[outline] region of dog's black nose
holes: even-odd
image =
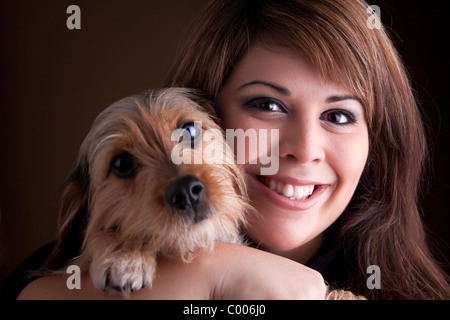
[[[204,185],[199,179],[191,175],[181,178],[174,181],[169,184],[166,190],[166,200],[169,205],[176,209],[185,210],[189,210],[194,209],[201,202],[204,192]]]

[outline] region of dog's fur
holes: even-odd
[[[239,230],[245,222],[245,214],[252,209],[248,205],[243,176],[234,161],[233,153],[226,144],[212,106],[197,93],[188,89],[170,88],[157,91],[150,91],[120,100],[103,111],[97,118],[81,146],[76,164],[66,181],[60,209],[58,242],[46,266],[62,267],[73,257],[77,255],[75,263],[84,271],[88,271],[96,287],[105,290],[115,289],[124,292],[134,291],[147,286],[151,286],[157,264],[157,256],[161,254],[175,256],[185,261],[191,260],[198,250],[212,250],[216,241],[242,243]],[[222,164],[173,164],[171,157],[172,150],[179,141],[173,141],[172,132],[194,121],[202,122],[202,130],[217,129],[221,136],[209,143],[221,143],[225,159]],[[201,184],[201,198],[180,208],[167,193],[187,179]],[[359,298],[346,291],[332,291],[326,299],[352,299]],[[188,140],[192,153],[199,153],[202,160],[208,141],[194,148]]]
[[[212,250],[216,241],[240,243],[239,229],[243,222],[246,208],[244,180],[232,158],[226,160],[224,164],[174,164],[171,159],[172,148],[180,141],[171,141],[172,132],[186,124],[201,121],[203,131],[213,128],[222,131],[212,116],[214,112],[212,106],[195,93],[186,89],[172,88],[158,91],[152,91],[120,100],[109,107],[98,116],[81,147],[75,168],[69,176],[63,194],[60,214],[59,255],[64,251],[62,247],[68,242],[77,242],[66,239],[68,235],[73,234],[72,225],[82,225],[79,235],[83,240],[81,253],[76,262],[82,270],[89,271],[96,287],[104,289],[114,288],[123,291],[133,291],[152,284],[158,254],[174,255],[188,262],[199,249]],[[201,200],[194,204],[188,203],[185,207],[177,208],[168,203],[167,190],[169,185],[175,185],[185,177],[200,181]],[[191,151],[202,154],[209,142],[204,143]],[[214,143],[224,143],[223,148],[228,148],[222,135]],[[234,152],[225,152],[230,156]]]

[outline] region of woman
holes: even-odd
[[[131,296],[137,298],[324,298],[326,290],[323,279],[334,289],[346,289],[373,299],[449,299],[450,295],[448,277],[438,266],[428,250],[417,206],[417,194],[426,152],[424,130],[404,67],[384,30],[368,28],[368,5],[362,2],[351,0],[300,0],[281,1],[217,0],[209,3],[199,17],[187,45],[175,62],[165,85],[190,87],[202,90],[215,102],[226,129],[277,129],[279,133],[278,149],[270,150],[279,154],[279,171],[272,176],[260,175],[261,164],[244,165],[250,198],[259,215],[251,218],[245,234],[260,250],[239,246],[220,244],[213,255],[200,255],[191,265],[164,258],[160,263],[159,274],[151,290],[145,289]],[[22,292],[22,298],[32,297],[39,293],[68,298],[109,298],[93,289],[86,274],[82,280],[82,291],[68,291],[58,276],[38,279]],[[367,285],[367,267],[377,265],[381,273],[381,290]],[[246,159],[259,156],[246,149]]]
[[[334,232],[332,242],[342,244],[350,274],[344,276],[347,288],[371,298],[398,299],[417,299],[450,298],[448,276],[439,268],[427,248],[425,236],[417,205],[417,195],[426,153],[426,143],[423,127],[404,67],[384,28],[369,28],[368,19],[374,16],[365,2],[352,0],[326,1],[221,1],[211,2],[196,24],[187,48],[175,63],[167,84],[198,88],[207,93],[218,105],[218,111],[224,118],[225,127],[237,125],[248,126],[234,107],[237,99],[229,89],[239,82],[238,77],[244,77],[247,70],[239,69],[245,61],[251,64],[250,56],[255,45],[262,44],[269,53],[251,57],[259,59],[259,70],[265,70],[268,57],[281,51],[306,58],[323,78],[340,86],[354,98],[349,104],[354,108],[355,101],[363,106],[360,122],[366,122],[368,137],[368,155],[360,180],[351,201],[334,224],[329,229]],[[253,124],[271,123],[276,126],[292,120],[278,120],[279,115],[294,118],[280,100],[274,98],[272,89],[272,98],[259,100],[255,104],[273,112],[272,118],[253,122]],[[278,231],[263,220],[253,222],[247,233],[255,243]],[[366,285],[368,265],[377,265],[382,273],[382,290],[369,290]],[[298,147],[313,148],[306,139],[308,123],[297,123],[306,130],[298,130]],[[273,74],[270,84],[290,82],[282,77],[291,70],[279,68],[281,73]],[[324,114],[328,119],[350,121],[349,113]],[[262,197],[253,196],[252,200],[257,209],[266,217]],[[286,256],[295,255],[292,249],[275,243],[273,248],[284,252]],[[363,142],[357,156],[364,154],[366,146]],[[297,230],[306,234],[310,224]],[[336,146],[335,152],[343,151]],[[306,245],[315,246],[305,240]]]

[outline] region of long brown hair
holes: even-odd
[[[433,258],[429,250],[418,206],[418,197],[427,150],[424,128],[405,68],[384,27],[370,29],[367,23],[371,12],[365,2],[352,0],[215,0],[207,4],[193,26],[184,48],[180,51],[166,82],[166,86],[184,86],[203,90],[213,101],[236,64],[244,56],[255,41],[263,41],[268,44],[285,47],[308,56],[323,76],[344,86],[360,98],[365,108],[370,140],[370,149],[367,163],[354,196],[348,207],[338,220],[339,240],[345,247],[349,261],[358,271],[349,277],[348,288],[370,298],[395,299],[450,299],[449,279]],[[381,271],[381,290],[369,290],[366,285],[366,268],[373,264],[378,265]]]

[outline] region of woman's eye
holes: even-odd
[[[244,105],[247,107],[259,109],[262,111],[271,112],[280,112],[287,113],[286,108],[282,102],[277,99],[271,98],[258,98],[251,100]]]
[[[331,110],[327,112],[323,115],[323,119],[334,124],[341,125],[345,125],[352,124],[356,122],[355,117],[349,112],[345,110]]]

